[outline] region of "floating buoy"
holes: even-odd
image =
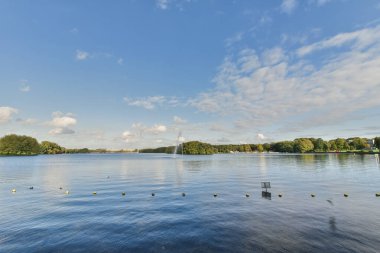
[[[15,193],[16,191],[16,189],[12,189],[12,192]]]
[[[219,195],[215,193],[214,192],[213,196],[216,197]]]
[[[247,198],[250,197],[250,196],[247,192],[245,195]]]
[[[184,193],[182,193],[182,196],[185,197],[187,195]]]
[[[121,193],[123,197],[124,196],[127,194],[124,192]]]
[[[98,193],[95,191],[91,194],[96,195]]]
[[[67,190],[66,189],[65,194],[69,195],[67,194],[71,193]]]
[[[346,193],[344,193],[344,197],[348,197],[348,194]]]
[[[277,194],[279,195],[277,196],[281,198],[282,196],[282,194]]]
[[[33,190],[35,188],[32,186],[28,188],[31,190]]]
[[[150,194],[154,197],[155,195],[155,193]]]
[[[376,197],[380,197],[380,193],[376,193],[376,195],[375,193]]]
[[[314,195],[312,192],[311,197],[315,197],[315,193]]]

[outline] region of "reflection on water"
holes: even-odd
[[[270,200],[271,200],[271,192],[262,191],[262,198],[264,198]]]
[[[174,159],[166,155],[129,154],[75,155],[24,157],[0,157],[0,252],[202,252],[377,252],[380,247],[380,198],[375,198],[374,193],[379,191],[380,174],[378,156],[338,154],[325,155],[269,154],[264,153],[203,156],[185,156]],[[263,193],[260,185],[264,181],[271,181],[271,193]],[[348,198],[342,197],[345,192],[350,193]],[[10,191],[14,188],[18,189],[14,194]],[[283,192],[283,198],[276,197]],[[67,190],[71,192],[67,195],[63,194]],[[218,193],[217,197],[213,198],[213,193]]]
[[[329,222],[330,228],[332,232],[336,232],[336,221],[334,216],[333,216],[329,218]]]

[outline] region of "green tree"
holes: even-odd
[[[317,152],[325,152],[329,150],[329,147],[328,142],[327,142],[320,138],[316,139],[312,138],[314,139],[310,139],[312,142],[314,146],[314,151]]]
[[[252,152],[251,146],[248,144],[243,144],[239,146],[239,152]]]
[[[21,136],[13,134],[11,135],[7,135],[0,139],[0,154],[3,155],[35,155],[39,154],[40,150],[40,146],[35,138],[34,138],[27,136]]]
[[[354,138],[349,139],[349,146],[354,150],[362,150],[369,147],[367,140],[368,139],[358,137],[354,137]]]
[[[338,150],[349,150],[350,148],[350,147],[345,139],[341,138],[337,138],[335,141],[336,147]]]
[[[336,151],[337,150],[337,146],[335,140],[330,140],[329,142],[328,140],[329,150],[330,151]]]
[[[251,150],[253,151],[257,151],[257,145],[255,144],[250,144]]]
[[[263,146],[264,150],[268,152],[269,152],[271,148],[271,144],[267,143],[264,143]]]
[[[301,138],[299,139],[295,139],[294,142],[294,151],[299,153],[303,153],[312,151],[314,149],[314,145],[313,144],[309,139],[305,138]]]
[[[211,144],[199,142],[200,141],[193,141],[189,142],[183,143],[183,152],[184,154],[195,155],[210,155],[215,153],[216,151],[217,153],[217,149],[212,146]]]
[[[292,141],[280,141],[282,142],[278,142],[272,145],[273,149],[273,151],[278,152],[283,152],[290,153],[294,152],[294,142]]]
[[[262,144],[258,144],[257,147],[257,151],[261,153],[262,152],[264,151],[264,148]]]
[[[374,138],[376,148],[380,149],[380,137],[375,137],[377,138]]]
[[[43,154],[60,154],[65,153],[65,149],[57,144],[52,142],[46,141],[42,141],[40,147],[42,155]]]

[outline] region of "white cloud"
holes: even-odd
[[[260,24],[263,25],[271,23],[273,20],[268,14],[269,13],[264,13],[261,17],[259,21]]]
[[[318,6],[322,6],[328,3],[329,2],[331,2],[331,0],[316,0],[314,1]]]
[[[130,106],[133,106],[145,108],[145,109],[150,110],[154,109],[158,106],[168,105],[169,106],[173,107],[177,106],[180,102],[178,98],[174,97],[168,97],[162,96],[156,95],[158,96],[151,96],[140,98],[132,98],[124,97],[124,101]]]
[[[244,35],[244,33],[240,32],[237,33],[231,37],[230,37],[225,40],[225,44],[227,47],[231,46],[236,43],[242,40]]]
[[[174,116],[173,119],[174,123],[177,124],[183,124],[187,123],[187,120],[184,119],[177,116]]]
[[[16,121],[24,125],[32,125],[38,122],[38,120],[36,119],[31,118],[25,119],[25,120],[21,118],[17,118]]]
[[[269,49],[264,51],[262,55],[262,58],[263,64],[268,65],[273,65],[278,63],[284,60],[285,59],[285,55],[283,50],[279,47],[274,47],[276,48]]]
[[[49,125],[55,128],[48,133],[55,135],[62,134],[71,134],[75,133],[75,131],[69,128],[76,125],[77,121],[73,114],[69,113],[65,114],[61,112],[54,112],[52,115],[52,120],[48,122],[48,126]]]
[[[20,88],[20,91],[23,92],[29,92],[31,90],[30,86],[26,85],[22,85]]]
[[[257,134],[257,139],[261,141],[266,139],[266,135],[265,137],[264,134],[260,133]]]
[[[361,50],[367,47],[377,43],[380,39],[380,26],[362,29],[353,32],[341,33],[336,35],[332,37],[318,42],[302,47],[297,50],[297,55],[300,57],[310,54],[318,50],[321,50],[336,47],[351,46],[352,49],[357,50]]]
[[[68,134],[74,134],[75,132],[75,131],[69,128],[56,128],[51,130],[50,129],[49,134],[55,135]]]
[[[166,10],[167,9],[169,4],[169,0],[156,0],[156,6],[161,9],[164,10]]]
[[[180,11],[184,11],[185,9],[185,5],[191,3],[195,1],[191,0],[155,0],[156,7],[162,10],[167,10],[171,7],[173,6],[174,7]]]
[[[150,128],[149,127],[146,131],[154,134],[158,134],[163,133],[167,131],[167,127],[164,125],[156,124]]]
[[[0,107],[0,123],[4,123],[9,122],[12,118],[13,115],[18,113],[18,109],[17,109],[10,107],[6,106],[4,107]]]
[[[86,60],[90,55],[88,52],[80,50],[76,50],[76,59],[82,61],[82,60]]]
[[[329,53],[323,60],[323,65],[317,66],[310,64],[307,60],[300,58],[295,59],[290,56],[298,54],[301,58],[302,54],[297,53],[303,48],[285,53],[280,47],[264,52],[258,62],[249,67],[245,67],[246,57],[256,62],[258,57],[253,50],[249,54],[243,53],[226,57],[214,79],[215,86],[213,90],[199,94],[197,98],[190,100],[189,104],[203,111],[233,117],[237,128],[259,128],[263,126],[270,127],[295,126],[299,129],[305,129],[323,125],[336,124],[353,119],[352,114],[361,110],[380,106],[380,37],[380,27],[374,27],[343,34],[339,34],[331,38],[306,46],[310,48],[309,53],[315,50],[320,50],[352,41],[352,43],[333,54]]]
[[[122,137],[121,138],[126,142],[131,143],[139,141],[140,143],[145,138],[150,135],[151,136],[156,136],[160,134],[164,133],[167,131],[167,127],[164,125],[160,124],[156,124],[150,127],[146,126],[141,123],[135,123],[131,126],[130,130],[126,130],[122,133]]]
[[[50,122],[50,125],[56,127],[67,127],[71,126],[76,125],[77,121],[74,117],[66,115],[66,116],[58,112],[53,114],[53,118]]]
[[[122,139],[126,142],[132,142],[134,141],[136,136],[129,131],[124,131],[122,134]]]
[[[150,97],[133,99],[126,97],[124,99],[127,103],[127,104],[131,106],[142,107],[146,109],[150,110],[154,109],[157,105],[159,105],[163,104],[166,100],[164,96],[148,96]]]
[[[295,0],[283,0],[280,8],[282,12],[289,14],[290,14],[294,11],[297,6],[297,1]]]

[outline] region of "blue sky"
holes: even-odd
[[[2,0],[0,6],[0,136],[11,133],[32,135],[39,140],[51,140],[67,147],[104,147],[112,149],[151,147],[174,144],[180,131],[185,140],[199,140],[218,144],[268,142],[309,136],[327,138],[359,136],[371,137],[380,135],[380,1],[317,0],[227,1],[207,0],[85,1],[24,1]]]

